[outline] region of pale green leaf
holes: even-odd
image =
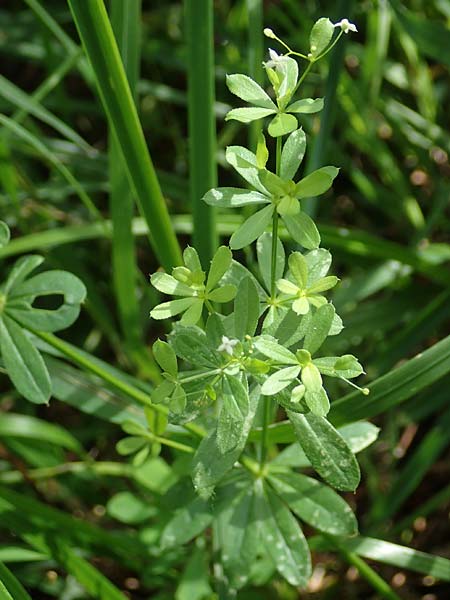
[[[156,272],[151,277],[151,283],[159,292],[169,295],[188,296],[192,296],[196,293],[191,287],[179,281],[169,274],[161,272]]]
[[[273,205],[270,204],[249,217],[230,238],[230,247],[234,250],[240,249],[250,244],[262,234],[271,221],[274,209]]]
[[[238,188],[216,188],[208,191],[206,195],[202,198],[206,203],[212,206],[224,208],[234,208],[249,205],[267,204],[270,201],[268,197],[256,191],[251,191]]]
[[[232,120],[236,120],[244,123],[248,123],[265,117],[275,113],[275,109],[271,109],[254,107],[245,107],[243,108],[238,108],[230,110],[227,114],[225,118],[226,121]]]
[[[226,82],[230,92],[245,101],[251,104],[268,109],[276,110],[276,106],[265,91],[254,80],[247,76],[242,74],[233,74],[231,75],[227,75]]]
[[[0,221],[0,248],[1,248],[7,245],[10,239],[10,231],[6,223],[2,221]]]
[[[260,304],[258,291],[253,281],[250,277],[245,277],[240,281],[234,304],[234,328],[235,336],[242,341],[246,335],[253,336],[259,319],[259,308]]]
[[[281,155],[280,170],[280,177],[285,180],[292,180],[294,177],[303,159],[306,148],[306,136],[302,128],[300,128],[291,133],[284,144]]]
[[[190,297],[188,298],[183,298],[166,302],[156,306],[150,313],[150,315],[153,319],[158,320],[166,319],[177,315],[181,313],[186,310],[198,301],[198,299]]]
[[[255,348],[265,356],[278,363],[283,364],[298,365],[298,361],[295,355],[286,348],[279,344],[276,339],[268,335],[262,335],[254,340],[253,344]]]
[[[284,389],[292,383],[298,375],[300,371],[300,366],[293,366],[281,369],[272,374],[264,383],[261,389],[262,394],[269,396],[274,395]]]
[[[301,212],[293,216],[283,216],[283,222],[294,240],[305,248],[310,250],[318,247],[320,243],[320,235],[314,222],[305,212]]]
[[[328,335],[334,318],[335,310],[331,304],[325,304],[317,309],[308,325],[305,336],[303,347],[313,355],[321,346]]]
[[[268,128],[268,132],[270,136],[275,138],[283,136],[288,134],[296,130],[298,126],[298,122],[294,115],[284,113],[279,113],[270,121]]]
[[[297,183],[295,194],[298,199],[313,197],[320,195],[326,192],[331,186],[335,178],[339,172],[338,168],[330,166],[326,166],[316,170],[311,173]]]
[[[267,195],[267,191],[260,181],[259,174],[259,170],[256,155],[244,147],[240,146],[229,146],[226,150],[225,157],[227,161],[250,185],[263,194]]]
[[[271,286],[271,273],[272,251],[272,233],[268,232],[265,232],[258,238],[256,247],[258,263],[261,275],[266,286],[267,291],[269,291]],[[279,279],[283,275],[285,266],[285,253],[283,245],[280,239],[277,237],[276,241],[277,249],[275,272],[275,281]]]
[[[232,258],[232,254],[229,248],[225,246],[220,246],[216,252],[211,262],[206,285],[206,291],[212,290],[217,285],[231,265]]]
[[[332,38],[334,31],[334,24],[327,18],[320,18],[314,25],[310,34],[310,52],[314,58],[317,58],[328,46]]]
[[[231,284],[227,284],[220,287],[208,293],[208,299],[215,302],[223,303],[231,301],[236,295],[237,290],[235,286]]]
[[[158,339],[154,343],[152,348],[154,357],[163,371],[168,373],[174,377],[176,377],[178,372],[177,359],[174,351],[170,345],[166,342]]]
[[[293,113],[298,113],[309,114],[318,112],[322,110],[324,105],[324,98],[311,99],[313,98],[306,98],[297,101],[287,107],[286,111]]]

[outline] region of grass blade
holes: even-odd
[[[149,237],[154,251],[163,266],[167,269],[181,263],[181,255],[179,246],[171,224],[169,216],[151,158],[147,148],[144,136],[111,26],[102,0],[92,0],[87,3],[82,0],[68,0],[81,40],[94,71],[97,87],[111,128],[120,147],[129,178],[135,191],[139,208],[149,227]]]
[[[31,600],[31,598],[18,580],[4,564],[0,560],[0,600]]]
[[[189,130],[190,198],[193,222],[193,242],[199,254],[203,267],[207,267],[217,247],[217,237],[215,228],[214,209],[202,201],[203,195],[217,184],[216,147],[216,128],[214,110],[214,95],[213,0],[185,0],[186,27],[188,50],[188,106]]]

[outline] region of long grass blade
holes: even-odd
[[[87,3],[82,0],[68,0],[79,34],[95,75],[97,88],[111,128],[119,145],[129,178],[136,195],[138,206],[149,227],[149,237],[154,251],[163,266],[167,269],[181,263],[181,255],[179,246],[171,224],[169,216],[155,171],[145,140],[112,29],[102,0],[91,0]]]
[[[216,145],[216,127],[214,111],[214,95],[213,0],[185,0],[186,26],[188,53],[188,94],[190,195],[193,223],[193,242],[199,254],[203,266],[207,267],[217,247],[217,238],[215,226],[214,209],[202,201],[203,195],[217,184]]]
[[[31,598],[18,580],[8,568],[0,561],[0,600],[31,600]]]

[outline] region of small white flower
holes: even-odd
[[[217,349],[220,352],[225,352],[230,355],[233,355],[233,348],[238,344],[238,340],[236,339],[231,339],[224,335],[223,337],[222,335],[222,342]]]
[[[277,68],[278,67],[288,58],[283,55],[279,55],[277,52],[272,49],[269,48],[269,52],[270,60],[266,62],[263,63],[265,67]]]
[[[340,27],[345,34],[346,34],[350,31],[354,32],[358,32],[357,31],[356,25],[348,21],[349,20],[345,18],[340,21],[334,24],[334,27]]]

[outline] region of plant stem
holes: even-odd
[[[260,451],[260,469],[262,472],[266,460],[267,450],[267,433],[270,422],[271,414],[271,405],[270,400],[266,395],[263,400],[263,416]],[[277,250],[278,232],[278,213],[275,207],[272,224],[271,273],[271,283],[270,287],[271,297],[274,300],[276,288],[276,278]],[[276,138],[276,174],[279,175],[280,171],[282,144],[282,136]]]

